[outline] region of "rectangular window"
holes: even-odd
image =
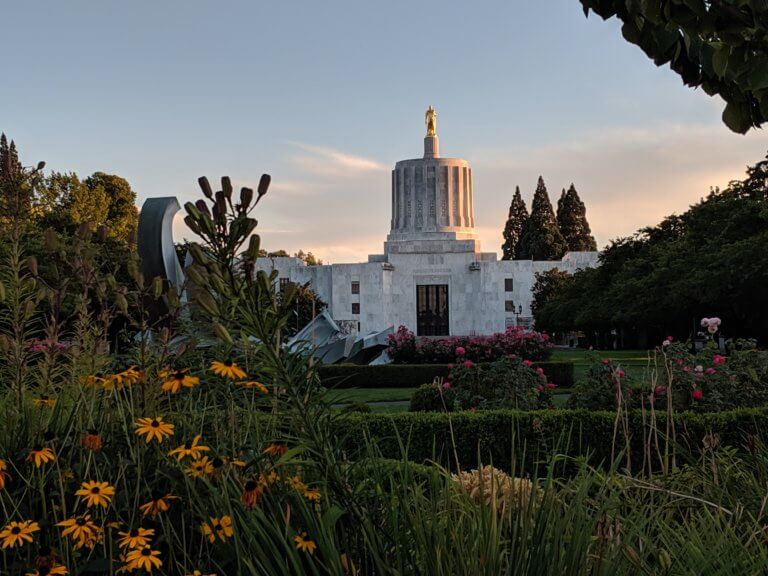
[[[448,285],[417,285],[417,334],[421,336],[442,336],[449,335],[449,296]]]
[[[361,314],[360,313],[360,303],[352,303],[351,307],[352,309],[352,314],[357,315]]]
[[[285,290],[289,284],[290,280],[289,278],[288,278],[283,277],[279,278],[279,287],[281,292]]]
[[[360,285],[359,281],[352,281],[351,284],[351,293],[354,294],[359,294],[360,292]]]
[[[508,292],[512,292],[514,288],[514,283],[512,278],[506,278],[505,281],[505,291]]]
[[[514,313],[515,312],[515,308],[514,303],[512,300],[506,300],[505,303],[505,311],[508,312]]]

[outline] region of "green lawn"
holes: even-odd
[[[576,382],[583,379],[593,358],[609,358],[621,364],[627,375],[637,381],[642,379],[645,375],[649,351],[643,350],[605,351],[595,351],[564,349],[558,349],[553,352],[550,362],[573,362]],[[326,398],[334,404],[388,402],[400,402],[401,404],[379,406],[371,406],[374,412],[396,412],[408,410],[408,403],[416,388],[353,388],[349,389],[333,389],[328,391]],[[570,394],[570,389],[555,389],[554,403],[556,407],[563,407]]]

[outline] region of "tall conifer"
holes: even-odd
[[[572,183],[567,192],[564,190],[558,202],[557,221],[559,228],[569,251],[593,251],[597,249],[595,239],[591,234],[591,230],[586,217],[586,210],[585,205],[581,200],[573,184]]]
[[[515,258],[515,252],[523,227],[529,216],[526,206],[521,196],[519,186],[517,186],[511,202],[509,210],[508,217],[503,233],[504,242],[502,246],[503,255],[502,260],[510,260]]]
[[[533,199],[530,216],[523,228],[516,252],[516,259],[527,259],[544,261],[561,259],[567,249],[566,243],[558,227],[555,215],[542,177],[540,175]]]

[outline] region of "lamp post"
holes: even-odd
[[[522,314],[522,306],[523,305],[519,304],[516,310],[514,310],[516,321],[516,326],[519,326],[520,322],[519,323],[519,319]]]

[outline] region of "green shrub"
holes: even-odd
[[[458,404],[462,409],[479,409],[508,408],[524,410],[547,407],[551,405],[551,389],[555,386],[548,382],[542,368],[534,368],[532,363],[513,357],[506,357],[497,361],[484,364],[473,364],[469,362],[455,366],[450,375],[451,389],[456,392]]]
[[[531,465],[555,453],[575,458],[588,457],[596,464],[609,464],[613,454],[615,412],[581,410],[548,410],[530,411],[494,410],[490,411],[443,413],[412,413],[353,415],[339,419],[335,425],[349,452],[364,448],[367,436],[375,441],[383,458],[402,458],[404,449],[408,459],[420,463],[433,460],[454,470],[457,456],[462,468],[476,467],[479,460],[509,471],[516,458]],[[678,413],[675,417],[678,447],[678,462],[685,462],[687,457],[695,457],[706,443],[705,438],[716,436],[721,446],[752,448],[755,438],[768,428],[768,407],[728,411],[715,414]],[[639,410],[629,413],[631,459],[634,467],[639,468],[644,456],[642,415]],[[624,441],[620,431],[617,437],[619,445]]]
[[[429,412],[434,411],[439,412],[446,411],[453,411],[456,400],[456,393],[454,389],[444,387],[441,391],[439,383],[422,384],[414,393],[411,398],[409,410],[413,412]]]
[[[432,382],[436,377],[447,378],[451,369],[451,364],[419,364],[415,365],[403,364],[371,365],[335,364],[321,366],[318,371],[325,387],[340,388],[380,388],[417,387],[423,384]],[[574,367],[573,363],[548,362],[537,362],[533,367],[542,367],[550,382],[554,383],[560,388],[570,388],[574,382]]]

